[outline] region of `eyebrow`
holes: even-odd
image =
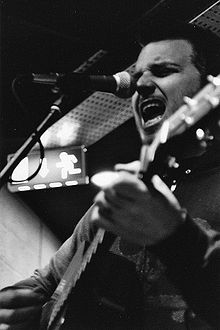
[[[150,70],[159,68],[169,66],[171,66],[178,69],[181,69],[182,67],[181,65],[171,61],[160,61],[162,62],[154,63],[150,64],[146,69],[146,70]],[[137,77],[141,74],[141,71],[137,70],[136,70],[133,75],[135,79]]]
[[[170,66],[168,65],[173,66],[179,68],[181,68],[181,65],[176,63],[177,62],[167,61],[160,61],[162,62],[154,63],[150,64],[149,67],[150,68],[155,68],[165,66]]]

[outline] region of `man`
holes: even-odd
[[[140,279],[143,285],[144,299],[144,316],[143,325],[127,325],[126,329],[209,329],[208,325],[196,317],[176,289],[174,283],[181,290],[191,307],[211,325],[218,327],[220,322],[217,310],[219,303],[219,235],[209,231],[212,226],[219,230],[220,210],[218,198],[212,196],[219,196],[219,186],[218,181],[220,160],[218,155],[219,147],[214,145],[212,150],[205,151],[204,144],[191,143],[186,145],[189,140],[187,136],[175,143],[181,143],[175,148],[175,156],[182,161],[174,178],[159,169],[160,175],[168,184],[177,183],[176,194],[180,203],[157,175],[153,176],[150,188],[133,174],[137,169],[138,163],[116,166],[119,176],[95,197],[95,205],[90,209],[77,226],[72,236],[64,244],[45,269],[36,271],[33,277],[22,282],[11,288],[7,288],[0,293],[0,323],[13,324],[21,324],[21,329],[28,329],[28,324],[39,312],[41,306],[51,296],[71,259],[82,241],[91,241],[97,224],[123,238],[116,240],[112,247],[112,251],[134,262]],[[206,51],[211,38],[205,39],[206,33],[196,32],[194,28],[183,25],[165,32],[161,27],[161,33],[144,44],[137,61],[135,76],[137,83],[137,91],[134,96],[134,102],[144,123],[146,134],[152,137],[162,121],[176,111],[183,104],[183,96],[192,97],[203,86],[206,74],[213,73],[211,67],[215,53],[210,48],[210,53]],[[190,218],[180,204],[187,208],[194,218],[200,218],[194,221]],[[3,324],[1,329],[8,328]],[[106,326],[101,329],[112,328]],[[169,151],[173,148],[172,142]]]

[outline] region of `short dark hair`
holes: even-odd
[[[190,23],[175,21],[158,21],[160,22],[150,21],[147,25],[142,23],[139,27],[138,32],[138,40],[141,45],[145,45],[150,42],[154,42],[164,40],[173,40],[180,39],[187,40],[191,44],[193,49],[193,53],[192,62],[201,74],[201,81],[203,85],[206,81],[207,74],[217,75],[220,71],[220,41],[218,37],[212,32],[208,29],[204,29],[194,24]]]

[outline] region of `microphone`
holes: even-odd
[[[43,84],[50,85],[59,89],[64,93],[69,94],[73,93],[77,91],[100,91],[104,92],[111,93],[121,98],[127,98],[131,97],[134,93],[136,89],[136,84],[134,80],[128,72],[124,71],[115,74],[111,76],[103,75],[87,75],[75,72],[69,73],[56,73],[44,74],[32,73],[31,78],[33,83]]]

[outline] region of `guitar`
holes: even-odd
[[[85,274],[92,274],[91,270],[96,269],[101,259],[106,257],[106,253],[114,240],[114,236],[108,233],[107,236],[103,229],[98,229],[91,243],[87,246],[85,242],[81,244],[70,263],[57,288],[52,296],[50,301],[45,305],[43,310],[40,330],[59,330],[72,329],[74,325],[67,326],[66,319],[68,319],[68,301],[74,296],[83,297],[78,289],[80,282],[88,288],[85,279],[91,278]],[[140,168],[138,173],[138,177],[142,177],[148,170],[150,164],[152,164],[159,146],[165,144],[169,139],[181,134],[197,123],[206,115],[220,104],[220,75],[216,77],[208,76],[209,83],[192,99],[184,98],[185,104],[178,109],[172,116],[165,120],[152,142],[147,141],[146,137],[140,123],[140,119],[135,115],[135,118],[143,143],[140,156]],[[104,306],[109,306],[118,311],[119,318],[124,319],[129,322],[129,313],[134,307],[134,313],[139,311],[140,301],[129,308],[130,301],[126,302],[127,299],[126,294],[122,302],[126,304],[124,307],[120,300],[115,301],[109,300],[104,297],[102,302]],[[88,328],[82,326],[82,329],[96,329],[94,326],[90,327],[88,322]],[[76,323],[75,329],[81,329],[80,325]],[[132,282],[134,278],[129,278],[128,285]],[[48,310],[50,315],[48,320],[44,315],[48,315]],[[89,285],[94,284],[92,280]],[[87,306],[87,313],[90,308]],[[82,293],[86,295],[86,290]],[[132,327],[130,322],[130,329]]]

